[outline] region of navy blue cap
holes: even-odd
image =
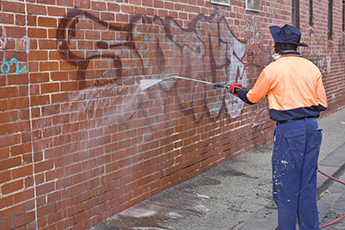
[[[271,34],[276,43],[285,43],[292,44],[300,46],[304,46],[308,47],[308,45],[304,43],[300,42],[301,34],[300,30],[297,28],[293,26],[287,24],[282,27],[274,26],[269,27]]]

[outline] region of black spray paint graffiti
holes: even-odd
[[[246,85],[247,77],[243,59],[246,52],[246,45],[235,37],[225,19],[215,14],[208,16],[201,14],[197,16],[184,28],[175,20],[170,17],[149,17],[141,15],[132,15],[128,24],[111,24],[100,19],[89,12],[78,9],[73,9],[62,19],[57,30],[57,41],[60,54],[62,58],[77,69],[77,88],[81,90],[87,88],[108,85],[129,85],[138,84],[139,80],[145,78],[155,78],[160,79],[172,75],[178,75],[191,78],[223,83],[236,82]],[[206,113],[212,120],[217,120],[224,108],[231,119],[239,116],[244,105],[238,98],[224,91],[210,89],[206,90],[205,86],[189,81],[181,81],[177,80],[168,89],[164,88],[165,92],[174,92],[178,104],[183,114],[194,114],[194,120],[199,121]],[[99,71],[95,71],[96,67]]]

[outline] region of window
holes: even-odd
[[[301,27],[300,26],[299,8],[299,0],[292,0],[292,25],[296,27],[297,28]]]
[[[309,25],[312,26],[313,26],[313,18],[314,20],[313,11],[313,0],[309,0]]]
[[[332,40],[333,38],[333,0],[329,0],[328,5],[328,40]]]

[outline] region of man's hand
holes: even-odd
[[[238,96],[237,93],[238,95],[238,90],[242,90],[242,84],[236,83],[230,83],[229,86],[229,92],[234,95],[237,96]]]

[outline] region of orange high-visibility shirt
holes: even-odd
[[[240,90],[238,94],[241,99],[248,103],[257,103],[267,95],[268,97],[270,119],[280,121],[308,117],[319,117],[319,112],[324,110],[328,107],[327,99],[322,79],[322,75],[319,69],[310,61],[302,57],[297,51],[292,54],[287,54],[283,55],[277,60],[271,63],[263,69],[252,89],[248,91]]]

